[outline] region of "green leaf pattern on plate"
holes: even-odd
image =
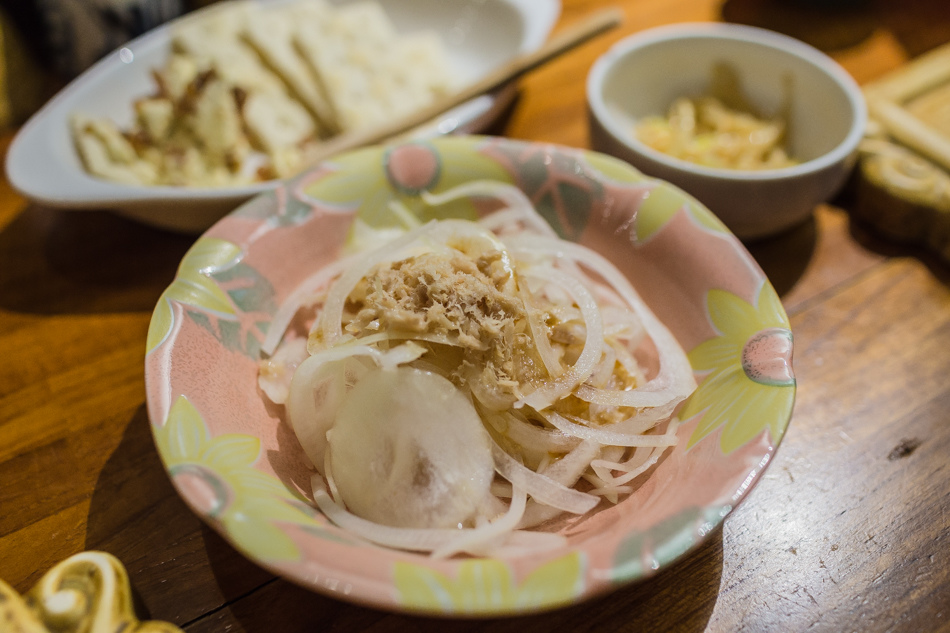
[[[611,578],[614,582],[625,582],[642,576],[673,560],[688,549],[698,538],[696,527],[700,511],[693,506],[644,531],[634,531],[624,539],[615,553]],[[651,560],[644,563],[644,552],[650,552]]]
[[[265,332],[262,327],[268,320],[259,318],[249,330],[245,330],[238,318],[238,312],[250,313],[257,312],[270,316],[276,311],[275,293],[271,283],[252,267],[242,262],[243,251],[238,245],[218,238],[203,237],[196,242],[183,258],[174,281],[165,291],[156,305],[148,332],[147,351],[151,352],[165,339],[174,327],[173,301],[195,309],[187,309],[186,314],[197,324],[209,332],[228,349],[256,358]]]
[[[639,578],[674,561],[687,551],[702,537],[718,526],[731,509],[731,506],[711,506],[704,510],[697,507],[690,507],[643,531],[635,531],[626,536],[616,551],[610,576],[611,580],[620,583]]]
[[[243,205],[232,213],[232,217],[263,221],[263,226],[257,230],[260,234],[272,229],[300,224],[310,219],[313,213],[313,208],[307,201],[299,199],[292,195],[288,195],[288,191],[292,190],[291,186],[304,175],[291,181],[286,189],[279,189],[265,193]]]
[[[242,253],[240,247],[227,241],[213,238],[200,238],[186,253],[179,267],[175,280],[162,294],[153,313],[147,338],[147,353],[151,351],[167,338],[173,327],[174,320],[171,302],[176,301],[185,305],[199,307],[224,319],[236,319],[235,311],[225,292],[221,290],[211,277],[212,272],[224,269],[237,263]]]

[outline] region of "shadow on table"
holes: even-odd
[[[62,211],[31,205],[0,230],[0,308],[16,312],[41,314],[151,311],[164,288],[172,281],[179,262],[195,238],[154,229],[104,211]]]
[[[816,0],[726,0],[721,7],[721,16],[724,21],[755,26],[772,30],[794,37],[824,51],[835,51],[859,44],[870,36],[882,18],[871,2],[863,0],[820,1]]]
[[[901,241],[883,234],[871,224],[862,218],[860,213],[856,211],[861,203],[857,173],[853,175],[847,186],[838,196],[838,206],[847,213],[847,226],[848,234],[859,246],[867,251],[886,258],[914,258],[921,262],[938,279],[946,286],[950,286],[950,256],[942,258],[935,250],[924,245],[923,240]]]
[[[225,629],[259,633],[277,630],[286,633],[318,630],[521,633],[563,631],[626,631],[657,630],[689,633],[705,631],[717,601],[723,564],[722,531],[721,526],[700,547],[685,558],[650,578],[594,600],[576,606],[541,614],[514,618],[471,620],[430,618],[391,614],[373,609],[351,605],[315,594],[280,579],[237,601],[224,610],[197,621],[188,627],[189,633],[209,633]],[[226,571],[214,569],[220,581],[226,581]]]
[[[890,0],[877,0],[876,5],[881,23],[893,34],[910,58],[916,57],[934,48],[950,41],[950,13],[946,0],[904,0],[897,2]]]
[[[726,0],[721,7],[721,16],[724,21],[762,27],[792,36],[826,52],[832,52],[855,46],[866,40],[878,29],[885,29],[898,40],[902,47],[912,58],[950,40],[950,13],[945,0],[905,0],[898,2],[881,0]]]
[[[146,409],[142,405],[126,425],[121,440],[102,469],[94,489],[87,516],[85,549],[104,550],[116,556],[126,567],[135,593],[140,618],[155,618],[183,625],[251,592],[272,580],[273,576],[241,556],[212,529],[203,523],[183,502],[173,487],[155,448]]]
[[[888,258],[897,258],[904,257],[917,259],[942,283],[946,286],[950,286],[950,260],[941,258],[936,252],[923,246],[897,242],[876,232],[874,228],[851,214],[849,226],[849,232],[852,238],[865,249]]]
[[[780,234],[744,244],[747,249],[763,270],[780,297],[788,293],[802,277],[814,255],[818,238],[818,226],[813,214],[808,220]]]

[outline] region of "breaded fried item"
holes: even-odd
[[[311,112],[324,136],[340,131],[332,109],[319,83],[310,68],[298,53],[293,41],[293,35],[299,25],[318,25],[329,18],[331,9],[323,0],[305,0],[279,8],[257,8],[246,24],[243,34],[247,42],[254,48],[266,65],[282,79],[291,93]],[[302,26],[305,30],[314,26]]]
[[[71,120],[72,131],[80,156],[87,171],[94,175],[118,182],[143,185],[154,184],[157,179],[157,173],[153,166],[139,158],[133,146],[122,134],[116,125],[107,119],[96,120],[80,115],[74,115]]]
[[[173,29],[171,43],[173,51],[190,57],[201,71],[214,68],[220,78],[231,84],[240,86],[249,91],[284,92],[285,88],[279,78],[267,69],[255,51],[244,39],[243,34],[255,6],[247,0],[242,0],[214,6],[201,15],[201,19],[185,21]]]
[[[247,97],[244,107],[244,120],[251,138],[255,145],[267,153],[272,159],[279,154],[286,160],[288,151],[300,149],[309,141],[315,138],[316,128],[311,117],[299,103],[280,98],[268,93],[253,93]]]
[[[111,123],[80,118],[72,130],[77,148],[88,171],[103,178],[127,183],[184,186],[232,186],[262,180],[292,176],[301,170],[323,140],[343,131],[371,127],[423,107],[451,89],[452,81],[439,38],[433,33],[397,34],[379,3],[363,0],[338,7],[323,0],[299,0],[271,4],[249,0],[238,0],[214,5],[177,24],[171,31],[171,51],[164,66],[153,71],[156,93],[134,101],[135,125],[124,132]]]
[[[144,135],[146,142],[151,144],[164,142],[172,134],[175,121],[175,105],[171,99],[164,97],[154,97],[139,100],[134,104],[139,128]]]
[[[153,71],[153,76],[157,82],[159,95],[175,101],[184,97],[186,89],[199,73],[198,64],[194,58],[182,53],[173,53],[169,58],[164,67]]]
[[[243,123],[239,112],[236,98],[231,85],[217,77],[215,71],[209,71],[209,75],[194,92],[190,101],[185,107],[184,121],[206,158],[209,164],[226,166],[230,169],[234,168],[242,162],[250,150],[250,145],[243,131]]]
[[[295,35],[296,46],[318,79],[329,101],[341,131],[373,127],[403,115],[427,104],[448,90],[451,80],[443,61],[445,56],[436,54],[430,47],[436,36],[415,36],[405,41],[398,37],[381,7],[374,2],[362,1],[345,5],[319,24],[299,25]],[[421,58],[436,58],[421,64]]]

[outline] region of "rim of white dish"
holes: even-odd
[[[594,115],[615,139],[647,157],[667,167],[687,171],[699,175],[737,181],[763,181],[795,177],[813,173],[845,159],[857,146],[864,135],[867,124],[867,107],[860,87],[850,74],[828,55],[797,39],[764,28],[728,23],[681,23],[656,27],[639,32],[617,42],[593,64],[587,78],[587,101]],[[708,167],[670,156],[648,146],[629,133],[608,110],[603,99],[604,80],[611,69],[622,59],[634,53],[659,43],[688,39],[716,39],[757,44],[799,58],[825,73],[841,88],[851,106],[852,118],[851,127],[844,139],[831,150],[815,158],[792,166],[758,171]]]
[[[8,182],[20,195],[50,207],[68,210],[95,209],[134,209],[142,203],[169,203],[195,201],[236,205],[257,195],[272,190],[283,181],[277,179],[228,187],[153,185],[126,184],[93,176],[80,165],[65,161],[50,148],[50,139],[69,134],[68,120],[73,108],[73,100],[86,89],[88,84],[113,71],[116,65],[122,62],[121,51],[132,51],[134,57],[150,53],[153,49],[167,46],[171,28],[218,9],[221,4],[213,4],[174,18],[119,46],[71,81],[32,115],[19,129],[8,147],[4,170]],[[520,16],[524,28],[517,51],[524,54],[540,47],[559,18],[562,8],[561,0],[498,0]],[[497,92],[480,95],[440,115],[437,119],[463,128],[489,113],[496,95],[504,92],[504,88]],[[30,159],[49,160],[46,171],[38,177]],[[287,4],[293,0],[253,0],[260,3]],[[71,151],[75,151],[71,137],[67,143]],[[160,218],[164,213],[158,211],[150,214]],[[58,186],[48,187],[49,180],[55,181]]]

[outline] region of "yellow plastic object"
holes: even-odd
[[[126,571],[116,558],[104,552],[90,551],[74,555],[50,569],[28,593],[22,597],[7,584],[0,580],[0,630],[27,633],[113,633],[117,631],[128,633],[182,633],[181,629],[167,622],[155,621],[140,622],[136,617],[132,606],[131,589]]]

